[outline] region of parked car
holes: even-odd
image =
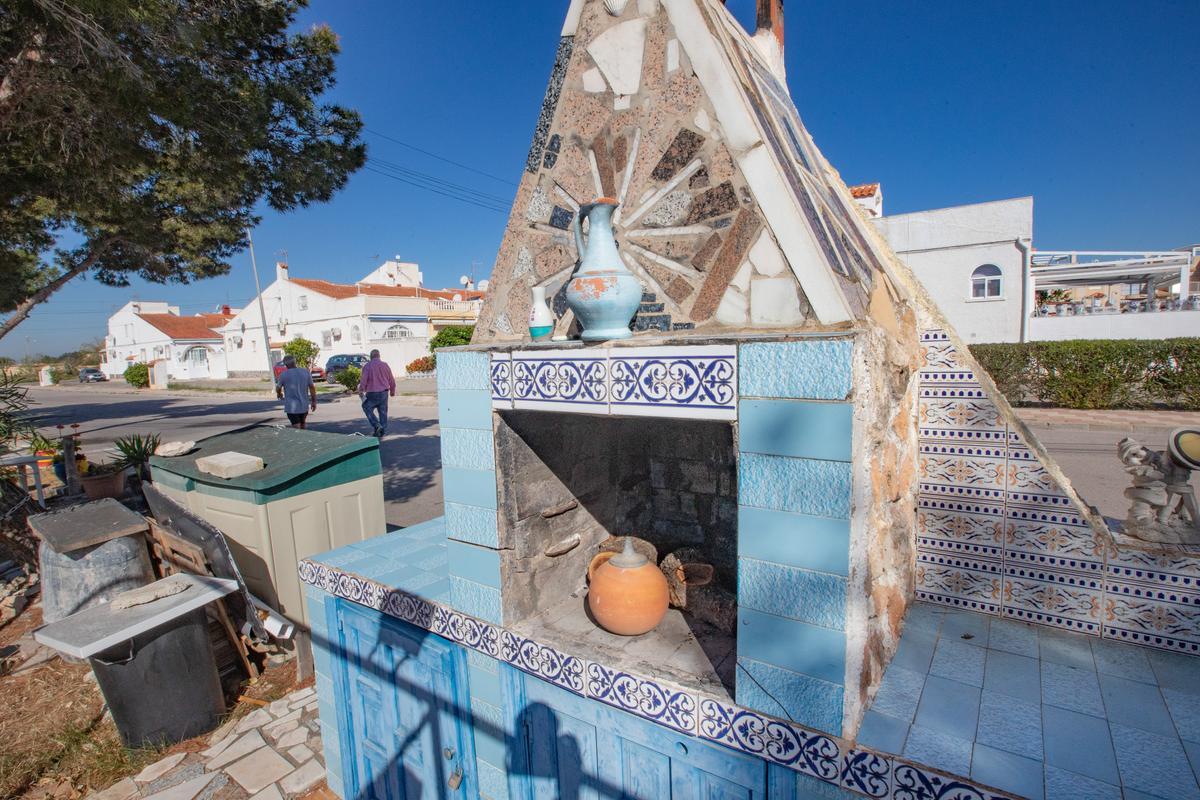
[[[80,383],[105,382],[108,380],[107,376],[99,369],[95,367],[84,367],[79,370],[78,377]]]
[[[325,376],[325,371],[321,366],[314,365],[310,367],[310,373],[314,380],[322,380]],[[282,362],[277,362],[273,369],[273,376],[277,382],[279,378],[286,369]]]
[[[336,382],[336,375],[351,366],[357,367],[360,369],[369,361],[369,357],[365,354],[341,354],[333,356],[326,362],[325,369],[326,381],[332,383]]]

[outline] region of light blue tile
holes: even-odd
[[[894,663],[887,668],[874,700],[870,709],[909,722],[914,718],[926,679],[926,672],[907,669]]]
[[[456,609],[474,617],[497,624],[502,623],[501,598],[499,589],[488,587],[466,580],[452,576],[449,580],[451,605]]]
[[[833,340],[815,340],[777,343],[753,343],[741,345],[739,349],[739,391],[744,396],[842,400],[848,398],[851,388],[852,339],[846,338]]]
[[[844,693],[842,686],[748,659],[738,658],[736,674],[736,699],[737,703],[769,714],[791,720],[805,726],[837,735],[841,734]]]
[[[440,432],[441,455],[443,468],[450,467],[490,470],[495,470],[495,458],[492,434],[491,430],[475,430],[441,427]]]
[[[497,674],[468,665],[469,681],[469,690],[472,700],[478,700],[498,706],[503,704],[500,680]]]
[[[1071,667],[1057,663],[1041,661],[1042,700],[1044,704],[1067,709],[1103,718],[1105,712],[1096,675],[1092,670]]]
[[[484,800],[508,800],[509,796],[507,781],[507,773],[501,768],[483,760],[477,760],[480,797]]]
[[[1043,757],[1042,736],[1042,712],[1040,703],[1024,701],[1008,695],[1000,695],[984,690],[981,699],[978,725],[975,740],[986,745],[1015,753],[1024,757],[1036,759],[1040,762]]]
[[[962,611],[948,611],[942,623],[941,630],[941,640],[953,640],[978,647],[988,647],[991,617],[981,613]]]
[[[1122,790],[1117,786],[1046,764],[1045,771],[1045,800],[1122,800]]]
[[[841,575],[848,575],[849,549],[849,520],[829,518],[744,506],[740,506],[738,513],[738,547],[740,556]]]
[[[789,770],[790,776],[795,785],[794,800],[861,800],[862,795],[852,792],[834,784],[819,780],[807,775]]]
[[[498,706],[472,697],[470,710],[473,723],[472,728],[474,735],[477,759],[493,764],[504,764],[506,760],[506,749],[503,717],[503,713]]]
[[[1186,741],[1200,743],[1200,696],[1164,687],[1161,691],[1180,738]]]
[[[497,510],[480,508],[447,502],[445,508],[447,534],[449,538],[493,548],[498,547]]]
[[[924,673],[928,673],[932,660],[934,650],[938,640],[936,631],[909,626],[905,626],[900,643],[889,665],[889,669],[893,667],[901,667]]]
[[[452,352],[442,349],[437,352],[436,380],[439,393],[445,390],[461,390],[490,391],[490,355],[484,352]]]
[[[1043,742],[1046,764],[1084,775],[1109,784],[1119,784],[1119,776],[1108,724],[1103,719],[1052,706],[1043,706]]]
[[[969,739],[960,738],[940,730],[914,725],[909,730],[903,755],[919,763],[958,775],[966,775],[970,772],[972,745]]]
[[[898,754],[902,752],[909,725],[907,721],[878,712],[873,709],[865,714],[857,739],[858,744],[890,754]]]
[[[497,492],[496,473],[490,470],[451,467],[443,469],[443,500],[460,504],[493,509],[497,508]]]
[[[978,782],[1017,794],[1030,800],[1040,800],[1044,797],[1043,782],[1043,765],[1040,759],[1035,760],[977,743],[975,743],[971,766],[970,777]]]
[[[739,607],[752,609],[838,630],[844,630],[846,609],[846,578],[752,559],[740,558],[738,562],[738,590],[737,599]]]
[[[1151,794],[1139,791],[1126,787],[1123,791],[1123,796],[1124,800],[1172,800],[1168,795],[1156,794]]]
[[[439,425],[444,428],[453,428],[492,431],[492,402],[490,390],[451,390],[439,389],[437,398],[439,413]]]
[[[379,572],[374,572],[370,577],[386,586],[400,588],[411,582],[418,575],[425,574],[425,570],[410,564],[403,566],[389,568]]]
[[[1034,659],[1039,657],[1038,633],[1035,626],[1009,619],[996,618],[991,621],[989,628],[989,636],[988,645],[990,649],[1002,651]]]
[[[1200,788],[1181,743],[1177,738],[1162,736],[1112,722],[1110,726],[1122,783],[1125,787],[1178,800],[1193,800],[1200,797]]]
[[[844,462],[824,461],[745,453],[738,460],[739,501],[741,505],[827,517],[848,518],[850,507],[850,465]]]
[[[838,461],[850,461],[852,445],[852,408],[851,404],[789,400],[743,400],[739,402],[738,423],[738,442],[740,451],[775,455]]]
[[[920,602],[913,602],[906,611],[904,631],[917,630],[929,631],[939,634],[941,625],[948,611],[943,608],[930,603]]]
[[[1109,721],[1170,737],[1176,737],[1176,729],[1158,687],[1132,680],[1102,673],[1099,678],[1105,708]]]
[[[447,542],[447,559],[451,575],[460,577],[491,587],[500,588],[500,555],[497,550],[453,540]]]
[[[1014,697],[1036,704],[1041,703],[1041,690],[1039,662],[1034,658],[1029,658],[998,650],[988,650],[984,683],[985,691]]]
[[[1200,694],[1200,657],[1151,649],[1147,649],[1147,654],[1160,686],[1192,694]]]
[[[739,631],[737,638],[737,651],[739,656],[774,665],[840,685],[844,683],[845,663],[845,637],[844,633],[749,609],[741,608],[738,613]]]
[[[1095,662],[1092,655],[1091,642],[1092,637],[1082,634],[1063,632],[1047,627],[1042,627],[1039,631],[1039,639],[1040,657],[1043,662],[1051,662],[1091,670],[1095,670]]]
[[[947,639],[944,633],[936,646],[930,668],[930,674],[978,687],[983,685],[986,650],[952,639]]]
[[[498,674],[499,661],[491,657],[472,649],[467,649],[467,657],[468,663],[472,668],[494,674]]]
[[[1089,637],[1096,666],[1098,672],[1117,676],[1146,683],[1156,683],[1156,679],[1144,648],[1101,638]]]
[[[969,741],[973,740],[976,731],[980,700],[980,689],[963,683],[936,676],[929,676],[926,681],[913,725],[934,730]]]

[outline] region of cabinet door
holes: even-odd
[[[474,756],[472,740],[461,721],[469,719],[469,703],[465,681],[465,657],[460,648],[437,636],[371,611],[339,600],[338,620],[345,661],[341,702],[346,717],[342,726],[342,745],[346,779],[354,797],[375,800],[418,800],[422,798],[469,798],[475,796]]]
[[[524,796],[541,799],[584,800],[619,798],[658,800],[760,800],[766,796],[766,762],[680,734],[592,700],[588,700],[504,666],[506,702],[515,715],[513,766],[509,768],[515,784],[524,788]]]

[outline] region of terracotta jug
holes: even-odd
[[[666,579],[660,570],[643,555],[634,550],[632,537],[627,537],[622,552],[600,552],[592,559],[588,571],[590,585],[587,598],[588,606],[596,620],[603,628],[617,635],[634,636],[643,634],[651,630],[661,622],[668,608],[668,587]]]

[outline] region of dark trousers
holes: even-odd
[[[386,432],[388,400],[389,396],[387,391],[378,391],[376,392],[366,392],[363,397],[362,406],[368,422],[371,426],[373,431],[377,431],[381,434]]]

